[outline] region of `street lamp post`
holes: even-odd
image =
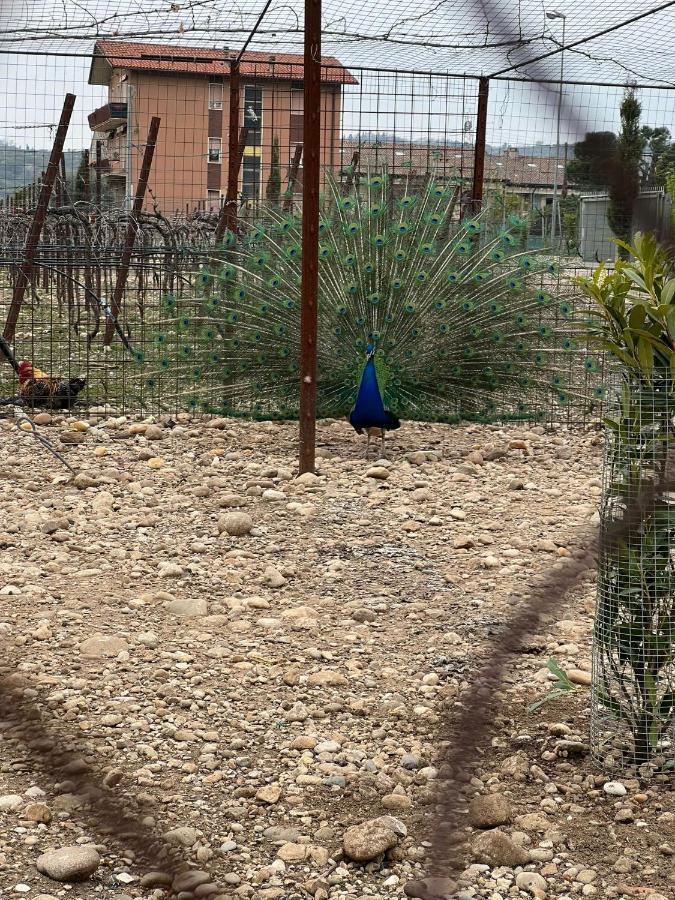
[[[556,10],[552,10],[546,13],[546,18],[552,20],[562,20],[562,44],[560,70],[560,81],[557,114],[556,137],[556,161],[554,171],[552,209],[551,234],[551,246],[554,246],[556,234],[557,212],[558,172],[560,153],[560,139],[563,87],[564,65],[565,38],[566,16],[562,13]]]

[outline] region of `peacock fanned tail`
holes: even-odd
[[[563,406],[582,401],[589,393],[587,381],[599,368],[596,360],[583,358],[576,335],[581,329],[572,298],[560,295],[558,264],[546,254],[522,249],[527,223],[514,215],[493,234],[487,234],[485,217],[454,221],[455,189],[431,178],[423,193],[408,192],[409,184],[395,185],[381,172],[362,181],[356,192],[345,195],[336,179],[328,178],[319,235],[320,284],[318,302],[318,415],[345,416],[352,406],[363,367],[365,346],[373,341],[378,380],[386,408],[401,418],[446,421],[535,416],[555,403]],[[158,331],[153,361],[142,358],[148,388],[156,378],[193,379],[185,388],[192,404],[230,414],[289,418],[297,416],[300,331],[301,220],[295,215],[270,206],[260,221],[246,227],[238,240],[231,233],[196,278],[197,315],[188,316],[175,309],[172,327]],[[183,364],[177,375],[170,367],[175,354]],[[604,389],[597,383],[594,394],[600,400]]]

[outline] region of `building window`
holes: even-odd
[[[245,155],[243,161],[243,170],[242,199],[255,200],[259,199],[260,193],[260,183],[261,161],[259,156]]]
[[[209,84],[209,109],[218,110],[223,110],[223,85],[222,81],[211,81]]]
[[[292,90],[291,95],[290,126],[290,136],[289,140],[291,148],[303,141],[304,93],[302,90]]]
[[[246,86],[244,89],[244,125],[248,130],[246,142],[246,146],[253,147],[257,147],[261,146],[262,123],[262,88],[253,86]]]
[[[211,163],[221,163],[222,149],[222,138],[208,138],[208,161]]]

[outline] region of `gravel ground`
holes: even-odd
[[[14,672],[22,691],[73,736],[59,748],[72,766],[99,766],[108,772],[112,806],[134,797],[195,872],[173,882],[174,896],[186,898],[403,898],[405,882],[423,876],[439,704],[460,696],[487,641],[508,614],[512,592],[574,551],[579,530],[593,523],[600,491],[601,440],[597,431],[510,427],[406,425],[388,439],[388,461],[365,462],[362,444],[345,422],[320,423],[318,476],[295,477],[296,427],[232,422],[135,423],[102,412],[87,423],[40,415],[40,428],[79,473],[74,482],[54,458],[8,420],[1,422],[0,471],[3,481],[0,581],[0,629],[4,672]],[[477,767],[470,818],[473,861],[464,876],[464,893],[478,898],[594,896],[661,900],[675,896],[675,796],[673,785],[604,777],[589,761],[586,738],[593,582],[592,577],[524,644],[504,683],[503,712]],[[99,834],[68,777],[56,782],[30,764],[16,723],[0,720],[0,897],[166,898],[171,878],[142,866],[120,838]],[[554,655],[580,685],[579,692],[528,715],[526,705],[547,692],[547,658]]]

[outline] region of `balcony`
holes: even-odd
[[[99,132],[109,132],[127,123],[128,110],[126,102],[110,102],[96,110],[88,116],[89,127],[92,131]]]

